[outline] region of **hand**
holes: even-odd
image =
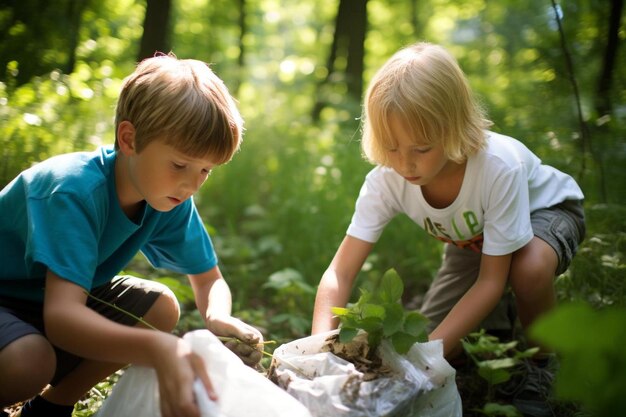
[[[192,352],[190,345],[185,341],[170,334],[159,333],[159,339],[155,349],[154,364],[158,380],[160,399],[160,405],[162,417],[200,417],[200,411],[193,395],[193,383],[197,378],[202,382],[210,398],[215,402],[217,398],[210,381],[203,361],[200,356]]]
[[[246,365],[254,367],[258,364],[262,357],[263,347],[263,337],[259,330],[232,316],[225,316],[213,317],[207,321],[207,326],[215,335],[230,337],[233,338],[224,342],[225,346],[235,353]]]

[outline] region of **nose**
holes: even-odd
[[[410,153],[401,153],[400,156],[400,166],[403,171],[409,173],[413,170],[416,166],[415,162],[411,156]]]
[[[192,194],[199,190],[199,189],[204,182],[206,178],[205,174],[199,173],[189,173],[186,177],[183,185],[185,190],[190,191]]]

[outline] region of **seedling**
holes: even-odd
[[[487,401],[480,412],[488,416],[508,416],[512,417],[521,415],[517,409],[512,405],[493,403],[494,387],[510,380],[515,371],[516,366],[523,360],[532,357],[539,349],[535,347],[521,351],[517,349],[518,341],[502,342],[496,337],[486,333],[483,328],[478,332],[472,333],[462,341],[463,348],[476,365],[478,374],[487,384]]]
[[[399,354],[406,354],[413,344],[417,342],[423,342],[427,340],[426,326],[428,322],[427,318],[417,311],[406,311],[401,302],[404,286],[400,277],[394,269],[389,269],[382,277],[375,289],[371,292],[361,288],[361,295],[356,303],[346,308],[338,307],[332,307],[333,314],[339,318],[341,325],[339,335],[340,342],[346,343],[352,340],[361,329],[368,334],[369,355],[375,354],[383,338],[389,340]]]

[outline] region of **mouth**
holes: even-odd
[[[405,179],[406,180],[410,182],[414,182],[419,180],[422,178],[418,176],[414,177],[404,177]]]
[[[173,197],[167,197],[170,202],[177,205],[183,202],[183,200]]]

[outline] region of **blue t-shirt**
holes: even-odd
[[[159,212],[146,204],[143,212],[136,224],[126,216],[119,203],[115,185],[115,167],[116,154],[112,147],[103,147],[93,152],[79,152],[52,157],[23,172],[0,192],[0,295],[42,302],[46,270],[50,269],[56,274],[88,290],[108,282],[125,267],[138,251],[142,252],[154,267],[168,269],[178,273],[193,274],[208,271],[217,264],[214,248],[191,198],[168,212]]]

